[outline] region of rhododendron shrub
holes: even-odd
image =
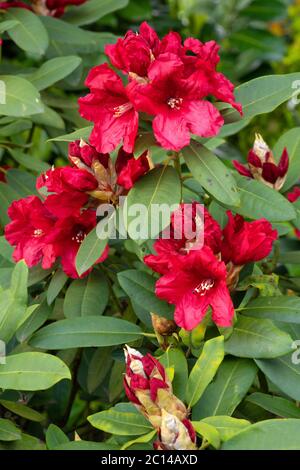
[[[253,52],[247,49],[234,74],[231,70],[230,49],[224,50],[205,28],[205,36],[187,34],[192,23],[186,21],[182,35],[177,22],[149,21],[136,25],[131,6],[113,15],[115,9],[126,7],[127,0],[113,2],[81,1],[0,2],[3,66],[0,89],[0,449],[99,450],[126,450],[187,451],[241,449],[300,449],[299,297],[300,171],[298,112],[294,106],[295,80],[300,80],[300,74],[259,76],[256,61],[247,80],[242,73]],[[282,134],[274,124],[278,112],[287,129]],[[131,30],[124,31],[129,17]]]

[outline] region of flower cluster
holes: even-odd
[[[37,179],[37,188],[41,193],[42,200],[36,196],[32,196],[13,202],[8,211],[11,222],[5,227],[5,236],[9,243],[15,247],[13,257],[16,262],[23,258],[30,268],[41,261],[44,269],[51,268],[57,258],[60,258],[63,269],[70,278],[77,278],[78,274],[75,267],[75,259],[80,246],[85,237],[96,225],[96,207],[103,202],[117,203],[119,195],[127,193],[137,179],[149,170],[147,152],[136,159],[121,148],[114,165],[108,154],[100,154],[91,146],[82,141],[75,141],[69,145],[69,158],[72,165],[49,170]],[[104,261],[109,253],[107,247],[96,263]],[[87,275],[90,270],[82,275]]]
[[[174,320],[179,326],[187,330],[191,330],[199,324],[207,313],[209,306],[212,310],[212,319],[220,327],[231,327],[234,309],[230,293],[237,283],[240,270],[245,264],[263,259],[271,252],[273,242],[277,237],[277,231],[272,229],[271,224],[265,219],[249,222],[245,221],[242,216],[238,215],[233,216],[231,212],[227,212],[228,222],[223,231],[206,209],[204,209],[204,245],[197,247],[194,240],[183,234],[179,238],[174,222],[178,217],[173,217],[171,221],[171,239],[167,240],[162,238],[154,243],[156,255],[147,255],[143,261],[153,270],[162,275],[156,284],[156,295],[175,305],[175,313]],[[199,204],[193,202],[192,213],[195,225],[200,217],[198,210]],[[183,203],[178,210],[181,217],[191,217],[190,206],[187,212]]]
[[[235,160],[233,162],[235,167],[240,174],[257,180],[262,182],[268,186],[273,188],[279,191],[285,183],[289,165],[289,155],[285,147],[283,151],[278,164],[276,164],[273,153],[261,136],[257,133],[253,148],[248,152],[248,168],[244,165]]]
[[[128,398],[150,422],[154,428],[158,431],[159,440],[154,443],[155,449],[168,450],[191,450],[196,449],[196,436],[194,428],[188,418],[188,413],[185,406],[173,393],[171,384],[162,365],[149,353],[145,356],[134,349],[126,346],[125,351],[126,367],[126,371],[124,379],[124,386]]]
[[[59,17],[63,15],[67,6],[72,5],[80,5],[86,2],[88,0],[30,0],[29,3],[17,0],[9,0],[5,2],[0,2],[0,9],[18,8],[22,8],[30,10],[34,12],[39,15],[46,16],[50,16]]]
[[[125,151],[132,152],[140,120],[144,114],[148,120],[153,118],[152,125],[155,137],[161,146],[167,149],[177,151],[189,144],[191,133],[203,137],[211,137],[217,135],[224,122],[218,109],[206,97],[212,97],[230,104],[241,113],[241,105],[235,102],[232,83],[222,74],[215,70],[219,61],[218,46],[214,41],[203,43],[193,38],[187,38],[183,44],[179,34],[172,31],[161,40],[150,26],[145,22],[140,25],[139,34],[129,30],[123,39],[119,39],[115,45],[107,45],[105,51],[112,65],[126,76],[127,80],[125,86],[119,75],[106,63],[92,68],[85,83],[90,90],[89,94],[79,100],[79,108],[81,116],[95,124],[89,141],[100,153],[112,152],[122,141]]]

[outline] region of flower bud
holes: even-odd
[[[195,435],[192,425],[187,418],[188,412],[183,402],[174,395],[172,390],[172,386],[167,377],[164,367],[152,356],[149,353],[145,356],[134,349],[126,346],[125,351],[126,367],[126,371],[124,379],[124,387],[128,398],[150,422],[158,432],[161,438],[158,446],[162,445],[161,448],[170,449],[194,449]]]
[[[248,154],[248,168],[237,161],[233,161],[234,165],[238,172],[244,176],[250,177],[262,182],[266,185],[277,190],[281,189],[286,179],[289,163],[289,155],[285,147],[283,151],[278,164],[276,163],[272,152],[260,134],[256,134],[255,141],[253,147]]]
[[[181,421],[175,416],[162,409],[162,416],[161,425],[159,433],[160,440],[157,442],[155,448],[163,450],[195,450],[196,446],[195,442],[196,438],[194,430],[191,424],[187,419],[189,425]],[[190,430],[192,427],[192,432],[190,435]]]
[[[175,322],[173,320],[169,320],[163,317],[161,317],[153,313],[151,313],[152,323],[154,330],[159,334],[163,336],[169,336],[177,330],[177,326]]]

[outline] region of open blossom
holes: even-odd
[[[5,226],[5,236],[8,242],[15,247],[13,254],[13,258],[16,262],[23,259],[30,268],[42,261],[42,267],[46,269],[50,268],[53,264],[56,258],[54,250],[53,244],[48,243],[48,237],[54,226],[55,222],[55,218],[44,206],[40,199],[36,196],[28,196],[28,197],[12,203],[8,210],[8,214],[11,220],[11,222]]]
[[[270,254],[274,240],[276,240],[278,235],[276,230],[273,230],[271,224],[265,219],[261,219],[251,222],[245,221],[242,216],[238,215],[233,216],[231,212],[227,210],[228,222],[223,231],[222,255],[222,259],[227,263],[231,261],[234,265],[238,265],[240,266],[252,262],[258,261]]]
[[[86,236],[96,225],[96,212],[90,209],[86,209],[81,214],[77,214],[64,218],[58,218],[47,240],[52,244],[53,244],[56,256],[60,258],[63,270],[70,277],[75,279],[79,277],[75,265],[75,260],[81,244]],[[95,264],[102,262],[107,258],[109,248],[107,245],[104,251]],[[92,269],[92,267],[81,276],[81,277],[85,277]]]
[[[5,228],[5,236],[8,242],[15,247],[13,257],[16,262],[23,259],[29,267],[35,266],[41,262],[44,269],[48,269],[52,267],[56,259],[60,259],[64,271],[70,278],[79,278],[75,265],[75,259],[81,244],[85,237],[96,225],[96,212],[90,208],[80,212],[77,201],[73,203],[72,211],[68,205],[71,199],[65,200],[65,192],[59,195],[50,196],[43,202],[36,196],[32,196],[13,202],[7,211],[11,221]],[[96,264],[105,260],[108,254],[108,245],[101,256],[95,263]],[[86,276],[92,268],[86,272],[80,277]],[[58,199],[52,201],[53,196]]]
[[[164,274],[156,283],[156,295],[170,303],[175,305],[174,321],[181,327],[187,330],[191,330],[199,324],[207,313],[209,306],[212,310],[212,319],[218,326],[225,327],[231,326],[234,313],[233,306],[226,283],[226,279],[227,273],[225,264],[218,260],[210,248],[205,245],[202,249],[190,251],[186,256],[177,258],[173,260],[172,265],[168,273]]]
[[[285,147],[283,151],[278,164],[276,163],[272,152],[261,136],[257,133],[253,148],[248,152],[248,168],[237,161],[233,161],[234,166],[241,175],[256,179],[256,180],[261,181],[268,186],[277,190],[281,189],[285,182],[289,165],[289,155]]]
[[[129,95],[137,110],[155,116],[153,120],[153,131],[158,142],[165,148],[177,151],[189,144],[191,133],[204,137],[212,137],[218,133],[224,121],[218,110],[209,101],[203,100],[195,81],[190,78],[185,78],[184,63],[176,54],[166,53],[160,55],[150,66],[148,71],[149,83],[144,84],[132,81],[129,86]]]
[[[129,153],[133,151],[134,144],[138,128],[138,114],[131,103],[126,90],[119,76],[104,63],[91,69],[85,82],[86,86],[90,89],[90,93],[84,97],[79,99],[79,111],[82,117],[90,121],[94,122],[94,127],[90,137],[90,143],[101,153],[108,153],[112,151],[122,142],[125,151]]]
[[[203,137],[212,137],[218,133],[224,121],[218,109],[207,98],[213,97],[228,103],[242,113],[241,105],[235,101],[233,84],[222,74],[215,70],[219,61],[217,44],[213,41],[204,43],[190,37],[183,44],[180,34],[171,31],[161,40],[150,26],[144,22],[137,33],[130,31],[113,45],[106,46],[105,51],[112,65],[126,75],[127,81],[124,85],[119,76],[106,64],[94,67],[87,77],[86,86],[90,88],[90,94],[78,100],[81,116],[95,124],[90,141],[100,153],[111,152],[122,140],[125,152],[132,152],[138,128],[139,112],[153,117],[152,125],[154,134],[160,145],[167,149],[178,151],[189,144],[191,133]]]
[[[186,255],[191,249],[195,249],[197,246],[201,248],[203,244],[210,247],[215,254],[219,253],[221,248],[221,242],[222,234],[220,226],[209,213],[207,209],[197,202],[190,204],[181,204],[179,208],[171,215],[171,224],[168,230],[170,237],[166,238],[161,238],[155,241],[154,246],[156,253],[155,255],[148,255],[144,257],[144,262],[153,270],[163,275],[168,272],[174,258]]]
[[[138,351],[130,347],[126,346],[125,350],[126,370],[124,378],[124,387],[128,398],[149,421],[158,432],[159,440],[154,443],[155,448],[167,450],[180,449],[182,450],[195,449],[196,435],[192,425],[188,418],[188,412],[185,406],[173,393],[171,384],[167,376],[164,368],[157,359],[150,354],[144,356]]]

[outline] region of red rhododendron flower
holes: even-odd
[[[23,259],[30,268],[42,261],[42,267],[46,269],[50,268],[54,262],[56,257],[53,245],[48,240],[49,235],[53,229],[55,223],[55,219],[51,213],[46,209],[40,199],[35,196],[28,196],[28,197],[12,203],[8,210],[8,214],[12,221],[5,227],[5,236],[8,242],[15,247],[13,257],[16,262]]]
[[[132,31],[128,31],[123,39],[121,38],[117,40],[116,44],[110,44],[105,47],[105,52],[109,58],[113,66],[121,70],[126,73],[133,73],[141,77],[146,77],[148,69],[153,59],[155,58],[159,51],[160,41],[155,31],[144,21],[140,26],[138,35]]]
[[[137,110],[154,115],[153,126],[154,135],[160,144],[165,148],[178,151],[190,143],[190,132],[206,138],[217,134],[224,121],[218,110],[208,101],[204,101],[197,88],[197,82],[184,77],[184,64],[179,57],[171,53],[164,53],[151,64],[148,71],[149,83],[143,84],[133,81],[128,85],[129,95]]]
[[[289,201],[293,203],[297,201],[300,196],[300,187],[294,187],[292,191],[287,194],[287,197]]]
[[[156,33],[147,23],[142,23],[138,34],[130,31],[114,45],[108,45],[105,50],[113,66],[128,75],[128,84],[124,87],[119,77],[105,64],[92,68],[85,84],[92,90],[86,97],[79,99],[81,116],[95,123],[90,141],[100,153],[110,152],[124,139],[123,147],[126,152],[132,152],[138,124],[138,111],[154,117],[153,122],[153,131],[158,142],[165,148],[177,151],[189,144],[191,134],[207,137],[216,136],[224,122],[219,110],[206,97],[212,96],[233,106],[241,113],[241,105],[235,101],[233,84],[222,74],[215,70],[219,60],[217,44],[213,41],[206,43],[190,38],[182,44],[181,36],[175,32],[170,32],[160,41]]]
[[[227,210],[228,222],[223,231],[224,238],[222,245],[222,258],[226,263],[231,261],[234,265],[243,265],[252,262],[258,261],[266,257],[271,252],[273,243],[277,238],[278,235],[276,230],[273,230],[271,224],[265,219],[261,219],[251,222],[245,221],[243,217],[239,215],[233,216],[231,212]]]
[[[224,263],[218,260],[209,247],[205,246],[200,250],[196,250],[190,251],[185,257],[179,257],[172,263],[172,267],[168,273],[163,275],[156,283],[156,295],[161,298],[166,300],[170,303],[175,304],[175,311],[174,320],[181,327],[187,330],[191,330],[199,324],[207,312],[209,305],[212,310],[212,319],[218,326],[225,327],[231,326],[234,313],[234,309],[226,283],[226,267]]]
[[[75,265],[75,259],[81,244],[86,236],[96,225],[96,213],[94,210],[88,209],[79,214],[73,215],[65,218],[61,218],[57,220],[49,238],[49,240],[53,244],[56,256],[61,258],[62,268],[67,275],[72,278],[79,278]],[[95,264],[97,264],[105,260],[107,257],[109,249],[108,245]],[[85,277],[92,269],[92,267],[81,276],[81,277]]]
[[[281,189],[286,179],[289,165],[289,157],[286,147],[283,151],[278,164],[276,164],[273,154],[265,142],[260,135],[256,135],[254,146],[248,153],[248,167],[235,160],[232,162],[239,173],[244,176],[256,179],[277,190]]]
[[[90,88],[90,93],[86,96],[79,99],[79,111],[82,117],[90,121],[94,121],[94,127],[90,137],[90,142],[96,149],[99,153],[108,153],[112,151],[123,141],[123,146],[125,151],[131,153],[133,149],[138,127],[138,115],[128,97],[127,92],[119,76],[109,68],[107,64],[104,64],[91,69],[85,82],[86,86]]]
[[[153,245],[157,255],[148,255],[144,257],[145,264],[155,271],[161,274],[167,273],[171,268],[174,257],[186,255],[191,249],[195,249],[199,242],[210,247],[215,254],[219,253],[221,249],[221,244],[222,234],[220,226],[209,213],[207,209],[197,202],[190,204],[183,204],[172,214],[171,221],[171,227],[167,230],[171,238],[162,238],[157,240]],[[203,232],[203,240],[201,235],[197,241],[197,229],[196,224],[198,224],[198,230]]]

